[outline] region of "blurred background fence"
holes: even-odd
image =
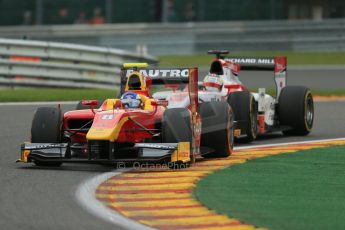
[[[118,83],[119,68],[123,62],[134,61],[157,62],[155,58],[149,55],[177,55],[205,53],[208,49],[227,49],[231,51],[308,51],[345,52],[345,0],[268,0],[264,1],[250,0],[86,0],[0,0],[0,85],[47,86],[52,87],[111,88]]]
[[[206,22],[172,23],[143,23],[121,24],[107,24],[95,26],[91,25],[61,25],[26,27],[0,27],[0,37],[20,38],[24,37],[37,40],[43,40],[59,42],[63,41],[65,42],[119,48],[132,51],[140,50],[154,55],[175,54],[184,54],[203,53],[209,49],[227,49],[234,51],[270,50],[301,51],[345,51],[345,19],[329,19],[321,21],[305,20],[250,21]]]

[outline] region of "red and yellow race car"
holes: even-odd
[[[62,113],[60,107],[42,107],[37,109],[32,122],[31,135],[31,142],[22,144],[20,162],[32,162],[39,166],[59,166],[63,163],[73,162],[90,163],[104,163],[135,162],[164,163],[174,167],[180,165],[188,165],[194,161],[197,154],[206,157],[225,157],[231,154],[233,147],[233,116],[230,106],[225,102],[216,102],[202,103],[199,107],[198,98],[198,68],[154,69],[147,69],[147,63],[129,63],[124,65],[121,75],[121,97],[114,99],[107,99],[99,106],[97,100],[85,100],[80,103],[88,108]],[[156,87],[170,90],[178,85],[187,85],[189,106],[185,108],[169,108],[168,101],[155,99],[151,95],[151,88]]]

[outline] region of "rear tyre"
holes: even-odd
[[[241,130],[247,136],[238,140],[241,142],[249,143],[256,139],[258,131],[258,126],[257,117],[258,113],[256,104],[255,100],[253,96],[250,92],[244,91],[239,92],[234,92],[230,94],[227,101],[233,110],[234,114],[234,120],[239,122]]]
[[[314,106],[312,94],[308,88],[303,86],[287,86],[282,89],[279,99],[278,108],[279,120],[281,126],[289,126],[291,129],[282,132],[286,135],[299,135],[301,136],[308,135],[312,129],[314,117]]]
[[[208,147],[215,150],[214,152],[203,155],[203,157],[209,158],[226,157],[230,156],[232,152],[234,143],[233,126],[233,114],[230,106],[225,102],[205,102],[200,105],[200,110],[199,110],[202,123],[201,146]]]
[[[172,109],[166,109],[163,115],[162,130],[162,143],[192,142],[191,118],[190,110],[183,108],[176,108]],[[188,167],[190,163],[184,163],[174,162],[168,166],[173,169],[184,168]]]
[[[92,108],[90,106],[82,105],[82,100],[81,102],[80,100],[76,106],[75,110],[81,110],[88,109]],[[93,108],[96,109],[101,108],[99,107],[103,104],[104,100],[98,100],[98,105]]]
[[[60,143],[62,136],[62,114],[60,108],[45,107],[41,107],[36,110],[32,123],[31,132],[31,143]],[[62,162],[47,162],[35,160],[34,163],[39,166],[50,166],[54,167],[61,166]]]

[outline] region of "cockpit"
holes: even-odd
[[[223,69],[222,63],[219,61],[213,61],[210,67],[210,72],[211,74],[222,75],[224,74]]]

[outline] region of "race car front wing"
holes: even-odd
[[[115,158],[116,154],[116,149],[112,156],[106,158],[96,157],[89,154],[89,157],[85,158],[80,158],[72,157],[70,143],[25,143],[21,145],[21,158],[16,161],[25,163],[37,161],[44,162],[80,163],[87,163],[91,164],[104,163],[117,163],[121,162],[130,163],[138,162],[143,163],[157,163],[164,162],[187,163],[191,161],[191,147],[190,142],[181,142],[177,143],[138,143],[133,146],[121,150],[121,152],[136,152],[135,157],[127,157]]]

